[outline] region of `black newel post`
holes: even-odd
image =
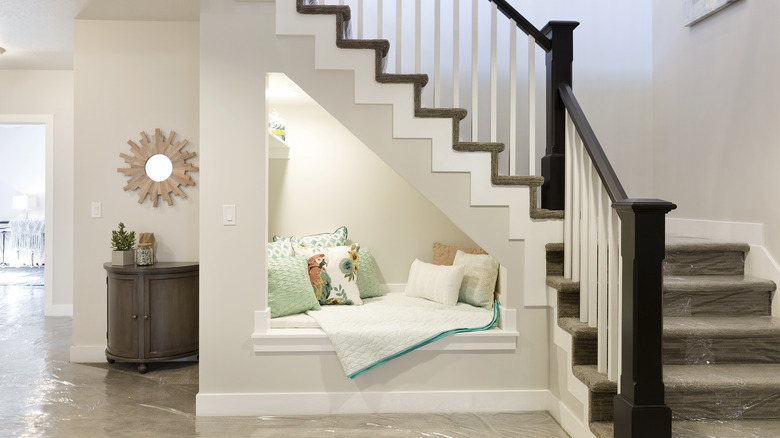
[[[542,175],[545,179],[542,187],[541,202],[542,208],[553,210],[563,210],[565,198],[565,126],[566,114],[564,105],[560,97],[558,89],[561,82],[571,86],[572,82],[573,38],[573,31],[580,23],[569,21],[551,21],[540,31],[551,40],[552,48],[546,55],[546,134],[546,152],[541,162],[542,170]]]
[[[677,207],[673,203],[656,199],[626,199],[613,204],[621,219],[623,271],[622,314],[623,321],[622,325],[621,390],[614,400],[614,437],[619,438],[660,438],[671,437],[671,409],[665,405],[664,394],[662,355],[662,332],[663,326],[662,303],[662,263],[665,256],[665,215]]]

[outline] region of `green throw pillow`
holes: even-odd
[[[331,233],[325,233],[309,235],[298,238],[294,237],[282,237],[277,235],[273,236],[273,242],[287,242],[298,243],[305,246],[322,248],[329,247],[341,246],[345,245],[348,237],[348,231],[346,226],[342,226]]]
[[[375,262],[373,257],[369,249],[361,247],[358,252],[358,269],[357,284],[360,294],[360,299],[378,297],[383,296],[377,276]]]
[[[316,299],[309,279],[307,261],[304,256],[293,256],[284,258],[268,258],[268,302],[271,312],[271,318],[275,318],[304,312],[308,310],[321,310],[320,305]]]

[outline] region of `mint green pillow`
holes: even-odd
[[[342,226],[331,233],[325,233],[309,235],[298,238],[294,237],[282,237],[277,235],[273,236],[273,242],[289,242],[298,243],[305,246],[325,248],[345,245],[348,237],[348,231],[346,226]]]
[[[320,304],[316,299],[309,279],[307,259],[301,255],[282,258],[268,258],[268,302],[271,313],[271,318],[275,318],[304,312],[308,310],[321,310]]]
[[[358,267],[357,284],[360,294],[360,299],[378,297],[383,296],[380,286],[376,271],[375,261],[369,249],[361,247],[358,252],[358,259],[357,263]]]

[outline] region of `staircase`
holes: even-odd
[[[775,286],[774,282],[744,276],[744,260],[749,249],[748,245],[669,236],[666,245],[666,257],[664,265],[664,377],[666,402],[673,412],[673,436],[678,437],[763,437],[780,436],[780,319],[771,316],[771,301]],[[572,336],[573,374],[587,385],[589,392],[590,427],[597,437],[612,437],[612,401],[618,386],[596,371],[595,358],[596,330],[579,321],[578,308],[579,284],[562,279],[562,245],[548,245],[548,284],[558,290],[558,325]]]

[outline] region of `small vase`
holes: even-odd
[[[136,265],[142,266],[151,265],[153,264],[153,253],[151,245],[139,245],[136,251]]]

